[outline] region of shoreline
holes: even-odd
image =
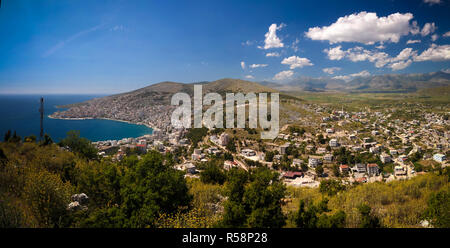
[[[108,120],[113,121],[122,122],[135,125],[143,125],[147,127],[148,128],[152,129],[152,133],[155,131],[160,131],[160,129],[156,128],[144,123],[135,123],[130,121],[120,120],[108,118],[95,118],[91,117],[75,118],[70,118],[54,117],[51,115],[47,115],[47,117],[51,119],[70,120]]]

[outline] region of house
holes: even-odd
[[[367,178],[365,177],[359,177],[361,178],[357,178],[356,181],[356,182],[361,183],[366,183],[367,182]]]
[[[390,154],[396,156],[394,155],[398,155],[398,151],[394,149],[391,149],[390,152]]]
[[[446,160],[446,156],[444,154],[440,154],[438,153],[433,155],[433,160],[437,161],[435,162],[439,162],[441,163],[445,161]]]
[[[197,173],[196,166],[194,164],[190,163],[184,163],[186,164],[181,164],[176,166],[177,169],[183,171],[185,171],[187,173],[193,174]]]
[[[337,139],[331,139],[329,142],[330,147],[335,147],[339,146]]]
[[[303,173],[301,172],[295,172],[289,171],[285,173],[284,172],[283,177],[289,179],[294,179],[298,177],[303,177]]]
[[[320,147],[319,147],[316,152],[318,154],[322,154],[326,152],[326,148]]]
[[[242,155],[249,157],[255,156],[256,154],[256,152],[254,150],[250,149],[243,149],[241,152]]]
[[[392,161],[391,157],[388,155],[384,153],[380,155],[380,159],[382,163],[388,163]]]
[[[326,131],[327,134],[331,134],[334,133],[334,129],[330,128],[327,128]]]
[[[303,164],[303,160],[299,159],[293,159],[292,166],[291,164],[292,167],[301,166]]]
[[[230,140],[230,136],[226,133],[222,133],[220,136],[219,141],[220,141],[220,145],[225,146],[227,145]]]
[[[371,138],[370,137],[366,137],[364,138],[363,139],[363,143],[367,143],[371,142]]]
[[[235,161],[226,160],[225,162],[224,160],[224,168],[225,170],[229,170],[238,166],[237,162]]]
[[[349,170],[349,166],[345,164],[343,164],[339,166],[339,169],[341,173],[347,173]]]
[[[367,166],[367,171],[370,176],[377,175],[379,174],[379,168],[377,164],[373,163],[369,164]]]
[[[284,144],[279,147],[279,151],[281,155],[282,155],[286,154],[287,150],[288,149],[290,145],[289,143],[286,143]]]
[[[317,166],[321,164],[321,162],[319,158],[314,157],[310,157],[308,161],[308,166],[312,168],[316,168]]]
[[[357,163],[353,168],[353,172],[354,171],[358,173],[365,173],[367,172],[366,167],[366,165],[361,163]]]
[[[325,154],[327,155],[324,155],[323,160],[327,162],[332,162],[333,158],[333,155],[329,154]]]
[[[397,176],[405,176],[407,174],[405,168],[401,166],[395,166],[394,171],[394,175]]]
[[[374,146],[376,147],[370,147],[369,149],[370,153],[376,153],[380,152],[380,147],[378,146]]]

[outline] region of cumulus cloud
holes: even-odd
[[[432,41],[436,41],[439,37],[439,35],[435,34],[434,33],[431,37]]]
[[[297,37],[296,40],[292,43],[291,48],[295,51],[293,52],[297,52],[299,50],[298,46],[299,42],[299,40]]]
[[[443,37],[450,37],[450,31],[449,31],[445,33],[444,32]]]
[[[413,60],[409,60],[405,61],[402,61],[393,63],[388,66],[394,71],[400,70],[404,69],[410,65],[411,65],[412,61]]]
[[[292,70],[285,70],[287,71],[282,71],[276,74],[273,78],[273,80],[280,81],[284,81],[292,78],[292,77],[294,73]]]
[[[306,58],[302,58],[297,56],[293,56],[286,58],[280,63],[283,64],[290,65],[290,69],[301,68],[305,66],[312,66],[313,64],[310,60]]]
[[[346,53],[340,48],[342,48],[341,46],[337,46],[337,47],[329,49],[325,49],[324,52],[327,53],[328,58],[331,60],[340,60],[345,57]]]
[[[374,63],[377,68],[381,68],[391,63],[405,61],[413,57],[417,56],[417,51],[415,51],[411,48],[406,48],[401,51],[396,57],[392,57],[388,54],[384,52],[367,50],[359,46],[345,50],[342,50],[340,46],[330,49],[325,49],[324,51],[327,55],[330,60],[338,60],[346,58],[353,62],[368,61]],[[398,68],[398,66],[395,67]]]
[[[265,43],[263,49],[278,48],[284,47],[284,45],[279,37],[277,37],[276,31],[281,29],[286,26],[283,23],[278,26],[275,23],[270,25],[269,30],[265,35]]]
[[[430,6],[435,4],[439,4],[443,1],[439,0],[423,0],[424,3],[428,3]]]
[[[253,64],[248,67],[253,68],[265,67],[269,65],[266,64]]]
[[[426,36],[434,32],[436,29],[435,23],[434,22],[432,23],[426,23],[423,28],[422,27],[421,34],[422,36]]]
[[[367,70],[364,70],[358,73],[356,73],[349,75],[352,77],[367,77],[371,75]]]
[[[442,72],[444,72],[450,74],[450,68],[446,68],[448,69],[443,69]]]
[[[254,79],[254,76],[250,75],[246,75],[245,78],[248,79]]]
[[[343,80],[346,81],[350,81],[351,79],[351,77],[346,75],[341,75],[339,76],[334,76],[333,79]]]
[[[405,43],[408,44],[421,43],[421,40],[409,40]]]
[[[366,70],[361,71],[361,72],[348,75],[344,75],[334,76],[333,79],[343,80],[348,82],[354,78],[359,77],[367,77],[371,75],[367,70]]]
[[[441,61],[450,60],[450,45],[445,45],[439,46],[441,45],[432,44],[431,47],[424,51],[419,55],[415,57],[414,61]]]
[[[337,71],[341,70],[341,68],[339,67],[329,67],[331,68],[326,68],[322,69],[322,71],[331,75],[335,73]]]
[[[366,12],[364,11],[359,13],[341,17],[334,23],[329,26],[309,28],[305,35],[312,40],[324,40],[328,41],[332,44],[342,42],[357,42],[367,44],[373,44],[376,42],[383,42],[388,41],[397,43],[402,35],[407,35],[411,29],[409,21],[414,17],[411,13],[407,13],[403,14],[399,13],[395,13],[385,17],[378,17],[376,13]]]
[[[410,33],[414,35],[416,35],[420,33],[420,27],[418,25],[417,21],[413,21],[411,26],[410,29]]]
[[[246,66],[244,61],[241,61],[240,65],[241,63],[241,68],[244,69],[245,69]]]
[[[267,52],[266,57],[279,57],[280,55],[280,54],[276,52],[271,52],[273,53],[268,53]]]

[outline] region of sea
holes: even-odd
[[[78,120],[70,120],[52,119],[47,116],[59,110],[57,106],[81,102],[102,96],[104,95],[0,95],[0,139],[2,140],[5,133],[9,130],[16,131],[19,136],[23,137],[33,135],[39,138],[40,128],[40,115],[39,111],[40,105],[40,97],[44,97],[44,133],[48,133],[55,143],[67,136],[67,131],[74,130],[78,130],[81,136],[93,141],[110,140],[116,140],[133,137],[134,138],[142,136],[146,134],[151,134],[153,130],[145,125],[137,125],[124,122],[109,120],[98,119]]]

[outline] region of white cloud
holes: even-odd
[[[397,55],[398,56],[390,60],[394,62],[407,60],[412,57],[416,57],[417,55],[417,51],[415,51],[411,48],[405,48]]]
[[[253,64],[248,67],[253,68],[265,67],[269,65],[266,64]]]
[[[285,46],[284,45],[281,41],[281,39],[277,37],[276,32],[278,30],[279,30],[285,26],[283,23],[278,26],[275,23],[270,25],[269,30],[265,35],[265,42],[264,49],[276,48],[280,48]]]
[[[413,60],[409,60],[405,61],[402,61],[390,64],[389,67],[394,71],[405,69],[407,67],[411,65],[412,61]]]
[[[292,43],[291,48],[295,51],[293,52],[297,52],[299,50],[298,46],[299,42],[299,40],[297,37],[296,40]]]
[[[444,32],[443,37],[450,37],[450,31],[449,31],[445,33]]]
[[[321,70],[324,72],[332,75],[333,74],[337,71],[341,70],[341,68],[339,67],[331,67],[329,68],[325,68]]]
[[[249,40],[246,41],[241,43],[243,46],[249,46],[253,45],[254,42]]]
[[[432,43],[431,47],[424,51],[418,56],[416,56],[414,60],[417,61],[441,61],[450,60],[450,45],[444,45],[440,46]]]
[[[384,49],[387,47],[382,44],[379,44],[381,45],[374,47],[380,50]]]
[[[43,55],[43,57],[47,57],[51,55],[55,52],[61,49],[67,44],[72,42],[80,37],[81,37],[97,30],[103,27],[104,25],[105,24],[100,24],[98,25],[93,27],[85,30],[83,30],[73,35],[62,41],[61,41],[46,51]]]
[[[436,29],[435,23],[434,22],[432,23],[426,23],[423,28],[421,32],[422,37],[423,36],[426,36],[434,32]]]
[[[241,68],[244,69],[245,69],[245,63],[246,62],[242,61],[241,61],[240,65],[241,63]]]
[[[280,55],[280,54],[276,52],[271,52],[273,53],[268,53],[267,52],[266,57],[279,57]]]
[[[439,4],[443,1],[439,0],[425,0],[422,2],[427,3],[430,5],[430,6],[435,4]]]
[[[421,43],[421,40],[409,40],[405,43],[408,44]]]
[[[351,79],[351,77],[349,76],[343,75],[339,75],[341,76],[336,76],[332,78],[335,79],[347,81],[350,81]]]
[[[356,73],[349,75],[352,77],[367,77],[371,75],[367,70],[364,70],[358,73]]]
[[[124,31],[125,29],[123,25],[118,25],[114,26],[114,27],[109,30],[111,31]]]
[[[353,62],[368,61],[374,63],[376,68],[381,68],[391,63],[407,60],[410,58],[417,56],[417,51],[415,51],[411,48],[405,48],[394,58],[390,56],[387,53],[378,51],[371,51],[358,46],[356,47],[345,50],[345,51],[341,49],[341,46],[340,46],[327,50],[329,49],[324,50],[330,60],[339,60],[345,57],[346,58]]]
[[[329,49],[325,49],[324,52],[327,53],[329,59],[332,60],[340,60],[345,57],[345,51],[343,51],[341,46],[337,46],[337,47]]]
[[[359,77],[367,77],[371,75],[367,70],[366,70],[361,71],[361,72],[348,75],[341,75],[333,77],[333,79],[343,80],[348,82],[354,78]]]
[[[248,79],[254,79],[254,76],[250,75],[246,75],[245,78]]]
[[[410,29],[410,33],[414,35],[416,35],[420,33],[420,27],[418,25],[417,21],[413,21],[411,26]]]
[[[436,41],[439,37],[439,35],[435,34],[434,33],[431,37],[432,41]]]
[[[378,17],[376,13],[370,13],[364,11],[359,13],[341,17],[334,23],[329,26],[311,28],[306,32],[306,36],[313,40],[327,40],[332,44],[342,42],[357,42],[367,44],[373,44],[376,42],[390,41],[396,43],[398,42],[401,36],[406,35],[410,32],[411,28],[409,23],[413,16],[410,12],[405,14],[397,13],[392,14],[386,17]]]
[[[273,78],[273,80],[280,81],[284,81],[292,78],[292,77],[294,73],[292,70],[285,70],[287,71],[282,71],[276,74]]]
[[[443,69],[442,72],[444,72],[450,74],[450,68],[446,68],[448,69]]]
[[[306,58],[302,58],[297,56],[293,56],[286,58],[280,63],[283,64],[290,65],[290,69],[301,68],[305,66],[311,66],[313,65],[310,60]]]

